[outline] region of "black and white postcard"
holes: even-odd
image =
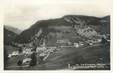
[[[111,32],[112,16],[111,12],[113,7],[111,5],[112,0],[22,0],[24,1],[16,0],[6,0],[7,2],[4,8],[4,21],[2,27],[3,25],[3,42],[1,42],[3,46],[3,48],[1,48],[3,51],[2,55],[3,59],[3,65],[2,67],[4,71],[36,71],[52,71],[63,70],[63,71],[67,70],[75,72],[78,71],[111,71],[112,69],[112,52]]]

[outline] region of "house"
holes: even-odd
[[[85,42],[89,45],[93,45],[94,44],[93,40],[88,40]]]
[[[43,57],[43,61],[44,61],[48,58],[50,54],[54,52],[55,49],[56,51],[56,47],[46,47],[49,48],[43,51],[43,52],[38,55],[41,57]]]
[[[56,43],[68,43],[70,41],[66,39],[60,39],[59,41],[58,39]]]
[[[67,46],[68,45],[72,45],[72,41],[71,43],[70,40],[66,39],[60,39],[56,41],[57,44]]]
[[[94,44],[95,43],[90,42],[89,44],[90,46]]]
[[[46,48],[50,48],[45,51],[46,52],[52,52],[57,48],[55,47],[48,47]]]
[[[12,55],[19,55],[19,51],[14,51],[13,50]]]
[[[79,45],[82,46],[84,45],[84,43],[80,41],[79,40]]]
[[[96,44],[101,42],[103,40],[101,39],[97,39],[93,40],[87,40],[86,42],[90,45]]]
[[[103,40],[101,39],[97,39],[97,42],[101,42]]]
[[[83,46],[84,44],[84,43],[80,41],[78,42],[74,42],[74,47],[78,48],[79,47]]]
[[[26,58],[22,60],[24,61],[21,63],[25,64],[29,64],[32,59],[30,58]]]
[[[9,53],[8,58],[11,58],[12,56],[12,54],[10,54]]]
[[[33,49],[29,48],[24,48],[22,53],[24,54],[28,54],[28,55],[32,54],[32,51],[31,50]]]
[[[13,56],[15,56],[19,55],[19,51],[13,51],[12,53],[7,56],[10,58]]]
[[[80,46],[79,43],[74,43],[74,47],[78,48]]]
[[[37,47],[36,50],[37,51],[35,52],[44,51],[48,48],[44,47]]]

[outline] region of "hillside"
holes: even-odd
[[[109,25],[107,25],[109,22],[109,16],[102,18],[93,17],[89,16],[81,16],[77,15],[79,16],[73,15],[69,15],[65,16],[61,18],[56,19],[44,20],[39,21],[32,25],[31,27],[24,31],[18,36],[17,36],[15,41],[19,43],[26,43],[30,42],[32,37],[40,30],[38,29],[42,29],[43,31],[44,36],[46,34],[50,31],[51,33],[51,31],[55,31],[53,27],[53,29],[47,28],[51,26],[54,27],[58,26],[58,27],[62,26],[71,27],[75,28],[74,27],[80,28],[81,27],[75,26],[78,25],[82,26],[81,29],[83,27],[88,26],[99,33],[100,33],[104,30],[100,30],[100,28],[102,28],[107,32],[108,33],[107,31],[109,31]],[[108,22],[103,22],[104,20]],[[104,27],[105,27],[108,26],[107,28],[103,28]],[[82,25],[83,24],[85,25]]]
[[[12,43],[16,37],[17,35],[17,34],[11,31],[10,31],[5,28],[4,29],[4,44],[8,44],[7,45]]]
[[[14,33],[19,35],[22,31],[20,29],[16,28],[6,25],[4,25],[4,28],[10,31],[14,32]]]

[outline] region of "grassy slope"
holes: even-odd
[[[8,68],[6,69],[13,70],[11,69],[16,70],[20,69],[24,70],[22,69],[29,70],[48,70],[63,69],[67,69],[68,64],[73,64],[71,65],[76,64],[88,64],[86,63],[91,64],[102,63],[102,60],[99,58],[103,58],[103,54],[102,49],[103,51],[102,46],[102,44],[96,44],[98,45],[84,47],[78,48],[71,47],[69,48],[59,48],[61,49],[55,52],[56,53],[51,53],[51,54],[45,62],[46,63],[40,64],[35,65],[37,66],[31,67],[24,67],[26,68],[19,67],[15,67],[18,65],[16,64],[20,57],[14,57],[9,60],[10,64]],[[106,46],[107,51],[106,49],[107,54],[106,52],[107,60],[106,58],[108,64],[109,62],[109,47],[107,47],[109,45],[106,45]],[[21,57],[22,59],[22,56]]]
[[[67,69],[67,65],[70,64],[88,64],[86,63],[91,64],[102,63],[102,60],[99,58],[103,58],[102,54],[103,56],[102,49],[102,45],[100,44],[98,45],[92,46],[81,48],[62,48],[62,49],[58,51],[53,54],[52,53],[44,64],[41,64],[30,68],[26,68],[24,69],[31,70],[29,69],[38,70],[36,69],[41,70],[50,70],[54,69],[52,70],[59,69]],[[109,62],[109,49],[107,46],[106,50],[107,48],[107,59],[108,57],[107,62]]]

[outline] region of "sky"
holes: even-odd
[[[49,19],[59,18],[65,15],[84,15],[100,17],[107,16],[105,15],[110,15],[109,10],[110,12],[110,9],[109,4],[107,0],[100,0],[102,1],[98,0],[8,0],[4,3],[6,3],[4,9],[5,12],[4,17],[4,24],[10,26],[20,29],[20,30],[24,30],[28,28],[36,22],[40,20],[44,20]]]

